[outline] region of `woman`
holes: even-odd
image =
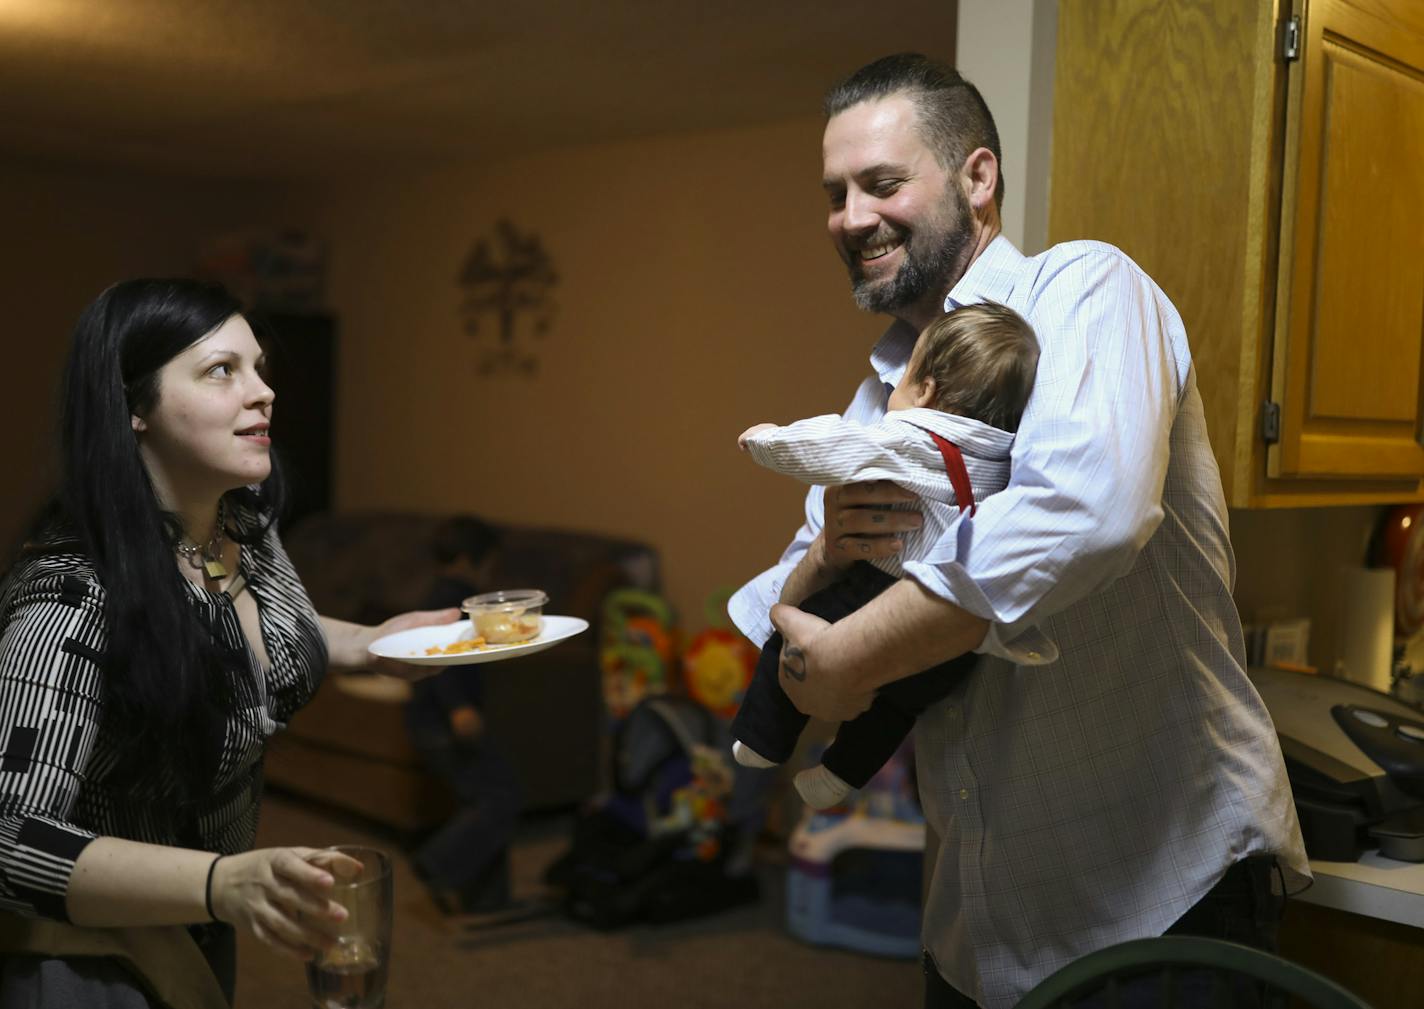
[[[269,452],[274,394],[262,379],[263,354],[236,301],[220,288],[189,281],[139,280],[111,286],[86,310],[76,327],[61,398],[63,485],[0,588],[0,910],[0,1005],[148,1005],[146,992],[166,1001],[182,957],[201,974],[204,960],[231,1001],[236,928],[303,960],[327,941],[344,912],[325,893],[352,860],[303,848],[252,849],[265,740],[313,694],[326,666],[364,666],[367,645],[383,633],[458,618],[458,611],[405,614],[373,629],[317,616],[276,535],[281,488]],[[155,954],[153,936],[170,945]]]

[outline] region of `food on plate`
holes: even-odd
[[[487,641],[484,637],[478,636],[473,638],[457,641],[445,646],[433,646],[425,649],[425,654],[430,656],[437,655],[449,655],[466,653],[484,649]]]
[[[531,639],[540,632],[540,619],[538,615],[530,616],[523,612],[493,612],[474,615],[472,619],[479,633],[492,644],[503,644],[521,642]]]

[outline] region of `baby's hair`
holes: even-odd
[[[932,377],[935,382],[935,409],[968,417],[1004,430],[1016,431],[1033,387],[1040,350],[1033,329],[1018,313],[999,303],[981,303],[960,307],[932,321],[922,333],[911,380],[919,382]]]

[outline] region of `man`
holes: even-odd
[[[831,240],[847,265],[858,305],[896,318],[870,357],[876,375],[862,384],[845,416],[873,423],[905,367],[916,332],[937,313],[981,300],[1007,304],[1033,324],[1042,350],[1035,386],[1012,453],[1010,485],[947,533],[939,548],[867,607],[831,625],[793,607],[855,560],[889,555],[918,516],[885,508],[911,495],[882,483],[810,491],[803,527],[778,565],[745,586],[730,604],[734,620],[755,641],[764,641],[774,625],[786,638],[780,682],[795,705],[810,715],[841,721],[865,709],[875,688],[971,650],[984,657],[953,694],[921,715],[916,728],[918,773],[926,815],[942,841],[925,910],[926,1006],[1009,1007],[1047,974],[1094,949],[1171,930],[1216,935],[1272,948],[1282,889],[1304,883],[1308,868],[1274,729],[1245,672],[1241,626],[1230,594],[1234,573],[1223,497],[1182,321],[1161,290],[1118,250],[1099,243],[1071,242],[1028,260],[1000,235],[999,145],[992,118],[977,91],[950,68],[913,54],[887,57],[856,72],[827,95],[823,155]]]

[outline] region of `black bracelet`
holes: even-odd
[[[221,855],[217,855],[210,864],[207,874],[205,889],[205,906],[208,917],[213,922],[219,922],[213,908],[212,899],[212,884],[215,867],[220,860],[226,856]]]

